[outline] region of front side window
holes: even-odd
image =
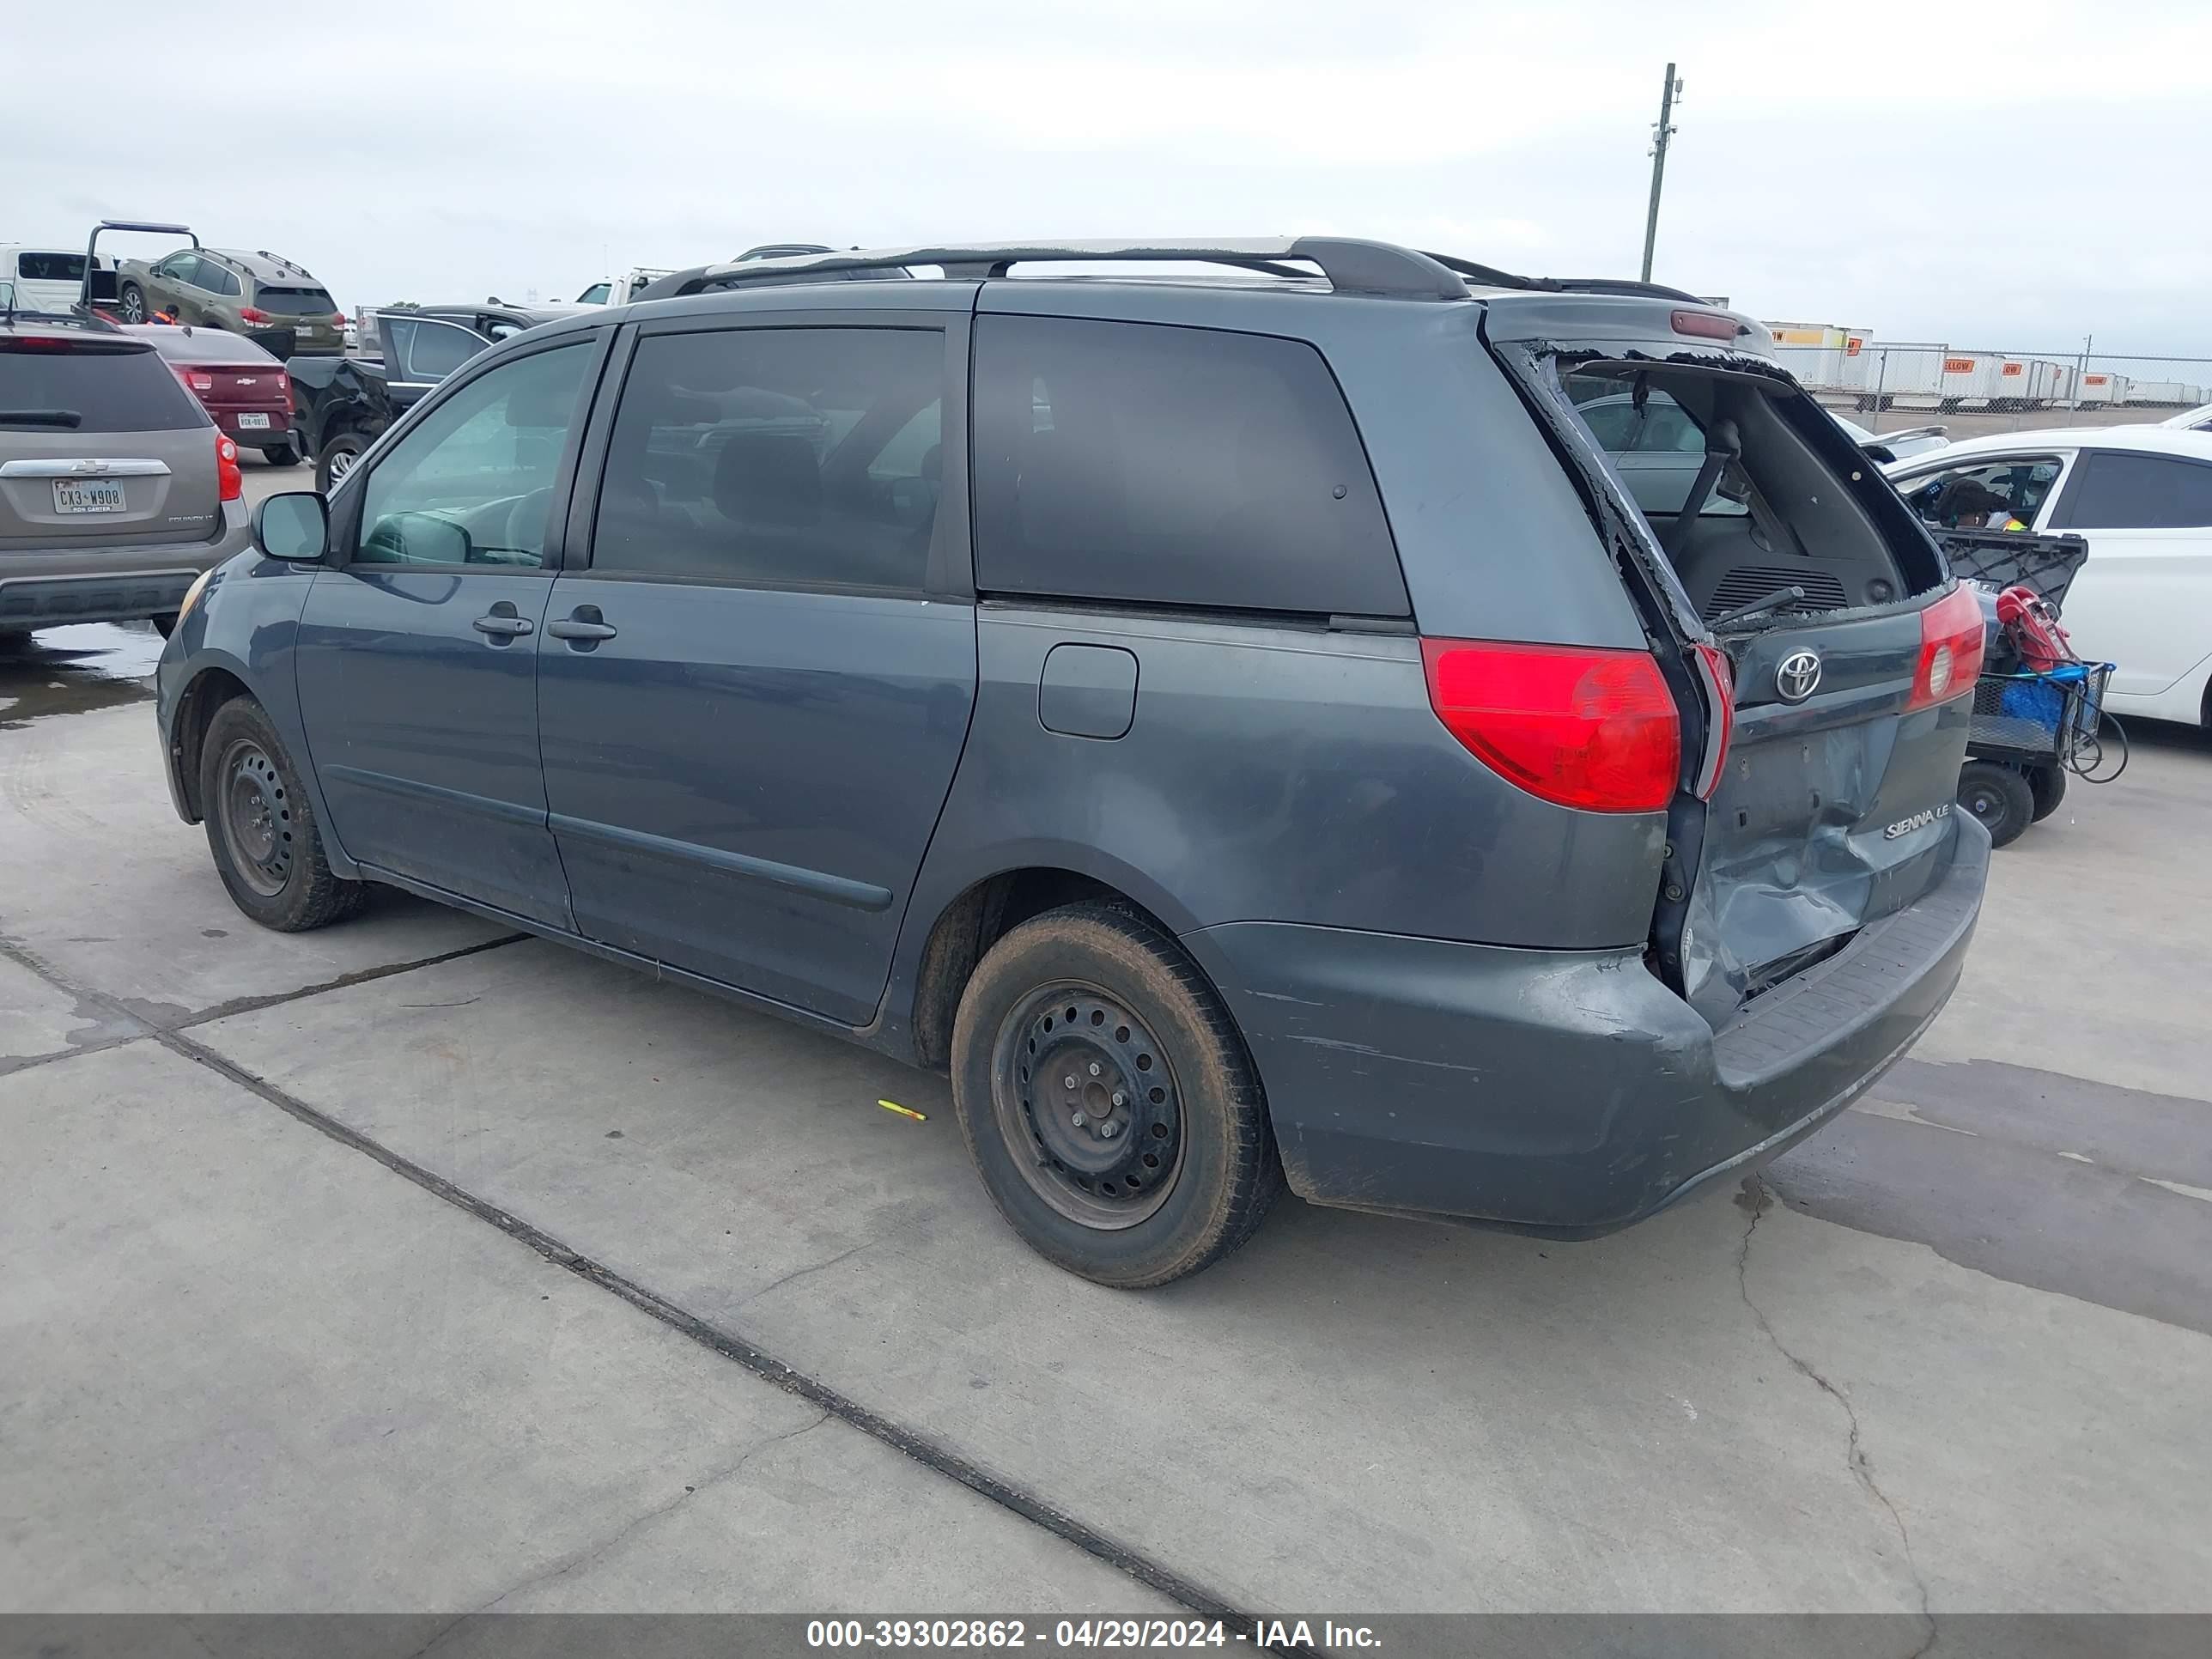
[[[432,410],[378,461],[367,479],[356,563],[473,564],[542,568],[554,487],[593,351],[581,343],[500,364]]]
[[[2082,457],[2080,477],[2069,489],[2058,509],[2057,528],[2096,530],[2197,528],[2212,526],[2212,465],[2176,457],[2100,450]]]
[[[647,337],[637,345],[611,435],[590,561],[593,571],[798,588],[825,586],[919,591],[923,585],[942,487],[940,428],[945,388],[945,337],[936,331],[892,328],[762,328]]]
[[[1941,529],[2002,528],[2011,523],[2032,526],[2063,470],[2061,460],[2051,456],[2014,456],[1955,465],[1897,481],[1899,491],[1923,522]]]
[[[975,556],[979,588],[1048,596],[1316,614],[1405,616],[1410,607],[1373,476],[1345,399],[1321,354],[1302,341],[1200,328],[1018,316],[978,319],[974,373]]]
[[[602,304],[607,302],[611,290],[611,283],[603,282],[587,288],[579,297],[578,303],[586,304]]]

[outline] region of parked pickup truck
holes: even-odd
[[[514,333],[582,310],[576,306],[515,307],[494,300],[477,305],[389,307],[372,313],[373,328],[362,343],[367,355],[294,358],[288,362],[294,410],[291,444],[315,463],[317,489],[326,492],[343,478],[358,457],[417,399],[475,355]]]

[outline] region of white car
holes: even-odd
[[[2106,704],[2113,714],[2212,725],[2212,433],[2148,425],[2018,431],[1972,438],[1884,467],[1884,472],[1917,512],[1934,522],[1941,491],[1957,478],[1968,477],[2006,497],[2016,516],[2035,532],[2079,534],[2088,543],[2089,558],[2064,599],[2061,619],[2083,658],[2115,663]]]
[[[1888,459],[1904,460],[1948,445],[1943,425],[1936,424],[1881,434],[1874,433],[1838,415],[1835,420],[1861,448],[1872,452],[1888,451]]]
[[[2168,429],[2183,429],[2212,433],[2212,404],[2207,404],[2176,415],[2160,423],[2161,428]]]

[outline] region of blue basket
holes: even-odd
[[[2046,672],[1983,676],[1975,684],[1969,750],[2006,750],[2027,757],[2048,756],[2066,763],[2079,745],[2096,737],[2105,684],[2112,668],[2111,664],[2065,664]]]
[[[2006,719],[2028,722],[2054,737],[2065,717],[2067,701],[2066,692],[2054,678],[2007,679],[2001,683],[1996,713]]]

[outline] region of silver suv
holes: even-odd
[[[151,617],[166,629],[192,584],[205,572],[251,544],[237,451],[151,346],[97,321],[0,310],[0,635],[70,623]]]

